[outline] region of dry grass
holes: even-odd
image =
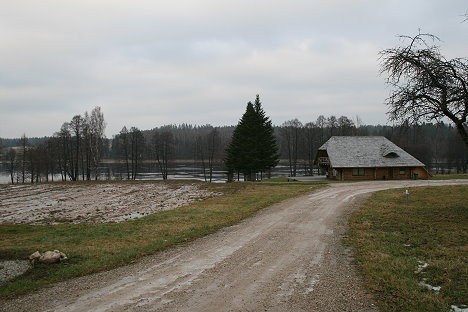
[[[413,188],[410,192],[410,200],[406,203],[402,190],[392,190],[375,193],[367,203],[351,217],[349,242],[355,249],[357,262],[364,275],[366,286],[376,294],[380,302],[382,311],[448,311],[451,305],[468,304],[468,186],[447,186],[437,187]],[[431,286],[442,286],[439,293],[418,285],[424,278]],[[417,272],[418,263],[427,263],[429,266],[421,272]]]

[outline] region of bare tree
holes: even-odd
[[[337,116],[331,115],[327,120],[327,122],[326,123],[329,128],[330,132],[330,137],[336,135],[337,133],[336,129],[338,128],[338,121],[336,117]]]
[[[207,154],[206,147],[206,139],[200,134],[198,134],[194,142],[194,150],[195,158],[201,162],[201,171],[202,171],[205,182],[207,181],[206,162],[206,152]]]
[[[82,179],[85,180],[85,172],[86,174],[86,180],[91,180],[91,157],[92,159],[91,152],[92,154],[91,148],[92,136],[90,123],[91,125],[90,115],[86,111],[83,118],[82,127],[82,145],[81,149],[82,153],[81,161],[82,175]]]
[[[44,173],[46,174],[46,181],[49,181],[49,173],[51,176],[51,180],[54,181],[54,174],[57,173],[57,167],[59,160],[59,156],[60,152],[56,141],[56,138],[52,137],[47,140],[43,145],[43,147],[46,153],[45,164],[45,169]]]
[[[323,144],[325,141],[325,133],[326,119],[323,115],[319,115],[316,122],[316,126],[320,129],[320,144]]]
[[[92,168],[96,181],[98,178],[98,167],[103,155],[104,142],[105,136],[104,132],[105,130],[106,124],[104,120],[104,116],[99,105],[92,110],[89,123],[90,127],[90,159]]]
[[[342,116],[338,118],[337,122],[339,131],[339,135],[344,136],[349,136],[354,134],[356,128],[353,121],[347,117],[346,116]]]
[[[213,128],[207,135],[208,160],[209,176],[209,182],[212,182],[213,175],[213,171],[215,159],[219,156],[220,149],[219,148],[221,144],[220,143],[219,133],[217,129]]]
[[[72,119],[70,123],[68,124],[70,128],[72,136],[74,137],[73,144],[73,151],[71,159],[71,164],[72,164],[70,172],[70,176],[71,180],[75,181],[79,179],[80,160],[82,163],[82,141],[83,127],[84,119],[79,115],[75,115]]]
[[[64,123],[61,128],[60,132],[56,133],[55,136],[54,144],[58,154],[58,165],[60,169],[62,181],[67,181],[67,176],[71,179],[74,166],[73,160],[72,147],[72,138],[70,130],[70,123]]]
[[[303,127],[302,123],[297,119],[293,119],[283,123],[280,130],[280,134],[283,142],[282,147],[285,148],[288,158],[289,167],[290,171],[290,176],[294,177],[297,173],[297,166],[299,154],[299,149],[301,146],[301,141],[302,139],[301,134],[301,130]]]
[[[384,50],[380,52],[381,66],[381,74],[387,74],[387,83],[392,86],[393,90],[386,101],[390,109],[388,113],[391,121],[407,120],[411,123],[416,123],[421,120],[437,121],[445,117],[452,121],[466,145],[468,145],[467,123],[468,109],[468,58],[459,58],[448,60],[441,54],[438,46],[428,44],[428,41],[434,42],[439,40],[436,36],[421,33],[413,37],[401,36],[402,40],[407,40],[408,44],[398,47]]]
[[[17,176],[17,168],[18,170],[17,161],[17,154],[15,150],[16,149],[10,148],[6,154],[5,156],[6,158],[6,162],[7,166],[6,169],[9,174],[12,185],[13,183],[14,185],[15,175]]]
[[[120,132],[118,138],[118,149],[122,154],[125,164],[126,171],[127,175],[127,180],[130,180],[130,145],[129,134],[127,129],[125,125]]]
[[[164,181],[168,179],[169,163],[173,159],[174,155],[174,141],[173,134],[169,131],[164,131],[160,133],[160,132],[156,130],[152,138],[153,149],[154,155],[158,164],[161,173]]]
[[[23,134],[20,140],[21,144],[21,157],[22,155],[21,162],[21,177],[22,183],[25,183],[27,170],[27,160],[28,144],[29,146],[28,140],[25,134]]]
[[[130,156],[131,162],[131,180],[135,180],[138,173],[140,169],[143,156],[143,151],[146,145],[144,137],[141,131],[136,127],[131,127],[129,133]]]
[[[304,137],[306,153],[306,158],[307,170],[308,174],[313,175],[313,169],[315,157],[317,150],[320,146],[320,141],[321,137],[319,129],[313,122],[309,122],[304,125]]]

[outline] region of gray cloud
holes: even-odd
[[[384,100],[388,93],[383,78],[379,76],[378,51],[399,44],[398,34],[414,34],[420,29],[441,36],[443,52],[449,57],[466,56],[466,36],[468,25],[461,16],[467,9],[465,1],[453,0],[449,5],[441,1],[373,1],[367,0],[345,1],[268,1],[264,0],[216,1],[126,1],[122,0],[72,1],[45,0],[39,1],[16,0],[3,4],[0,13],[0,117],[0,137],[37,136],[50,135],[59,130],[61,123],[98,105],[102,107],[108,126],[107,135],[115,134],[125,125],[147,129],[169,123],[217,124],[236,124],[244,110],[246,103],[260,93],[265,109],[276,125],[296,117],[304,122],[313,121],[320,115],[346,115],[352,118],[359,114],[365,123],[386,123]]]

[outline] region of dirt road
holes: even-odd
[[[351,263],[350,252],[339,243],[345,228],[347,214],[358,205],[364,194],[379,190],[392,188],[463,183],[468,181],[388,181],[384,182],[368,182],[335,184],[326,189],[271,206],[250,219],[192,243],[146,258],[135,264],[107,272],[74,280],[0,305],[0,309],[15,311],[28,310],[67,311],[377,311],[371,296],[365,293]]]

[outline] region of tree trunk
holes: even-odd
[[[456,124],[457,130],[460,135],[466,146],[467,148],[468,146],[468,134],[466,129],[462,122],[457,122]]]

